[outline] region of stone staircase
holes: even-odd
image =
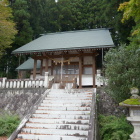
[[[89,134],[90,136],[91,128],[91,107],[92,101],[93,89],[80,90],[76,90],[72,89],[71,90],[57,89],[51,89],[51,90],[47,96],[43,101],[38,108],[25,125],[17,136],[16,140],[91,140]]]

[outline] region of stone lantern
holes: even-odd
[[[125,107],[129,107],[129,115],[131,116],[127,117],[128,122],[129,121],[130,121],[134,128],[134,132],[130,135],[131,140],[140,140],[140,96],[138,96],[138,92],[139,92],[137,88],[132,88],[131,90],[131,94],[132,94],[131,98],[124,101],[119,104],[121,106]]]

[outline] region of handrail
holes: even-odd
[[[90,128],[88,140],[96,140],[96,112],[97,114],[96,109],[97,109],[96,106],[96,88],[94,88],[93,91],[92,101],[91,108],[90,121]]]

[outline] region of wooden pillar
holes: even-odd
[[[51,75],[53,75],[53,69],[54,65],[53,64],[53,59],[51,62]]]
[[[34,63],[33,76],[34,81],[36,77],[36,73],[37,61],[38,60],[34,59]]]
[[[79,88],[82,88],[82,57],[80,55],[79,60]]]
[[[45,62],[45,72],[48,72],[48,59],[46,57]]]
[[[96,76],[95,78],[96,72],[96,65],[95,54],[93,54],[92,59],[92,69],[93,81],[93,87],[94,89],[96,87],[95,83],[96,85],[95,80]]]
[[[40,75],[42,75],[43,69],[43,59],[41,59],[41,63],[40,70]]]

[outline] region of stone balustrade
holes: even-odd
[[[33,88],[46,87],[46,89],[49,85],[48,86],[49,82],[46,82],[46,79],[34,79],[36,80],[28,79],[8,79],[4,77],[5,78],[0,78],[0,86],[1,90],[3,88],[11,88],[9,89],[16,88]],[[53,77],[47,77],[48,81],[54,80],[53,79]]]

